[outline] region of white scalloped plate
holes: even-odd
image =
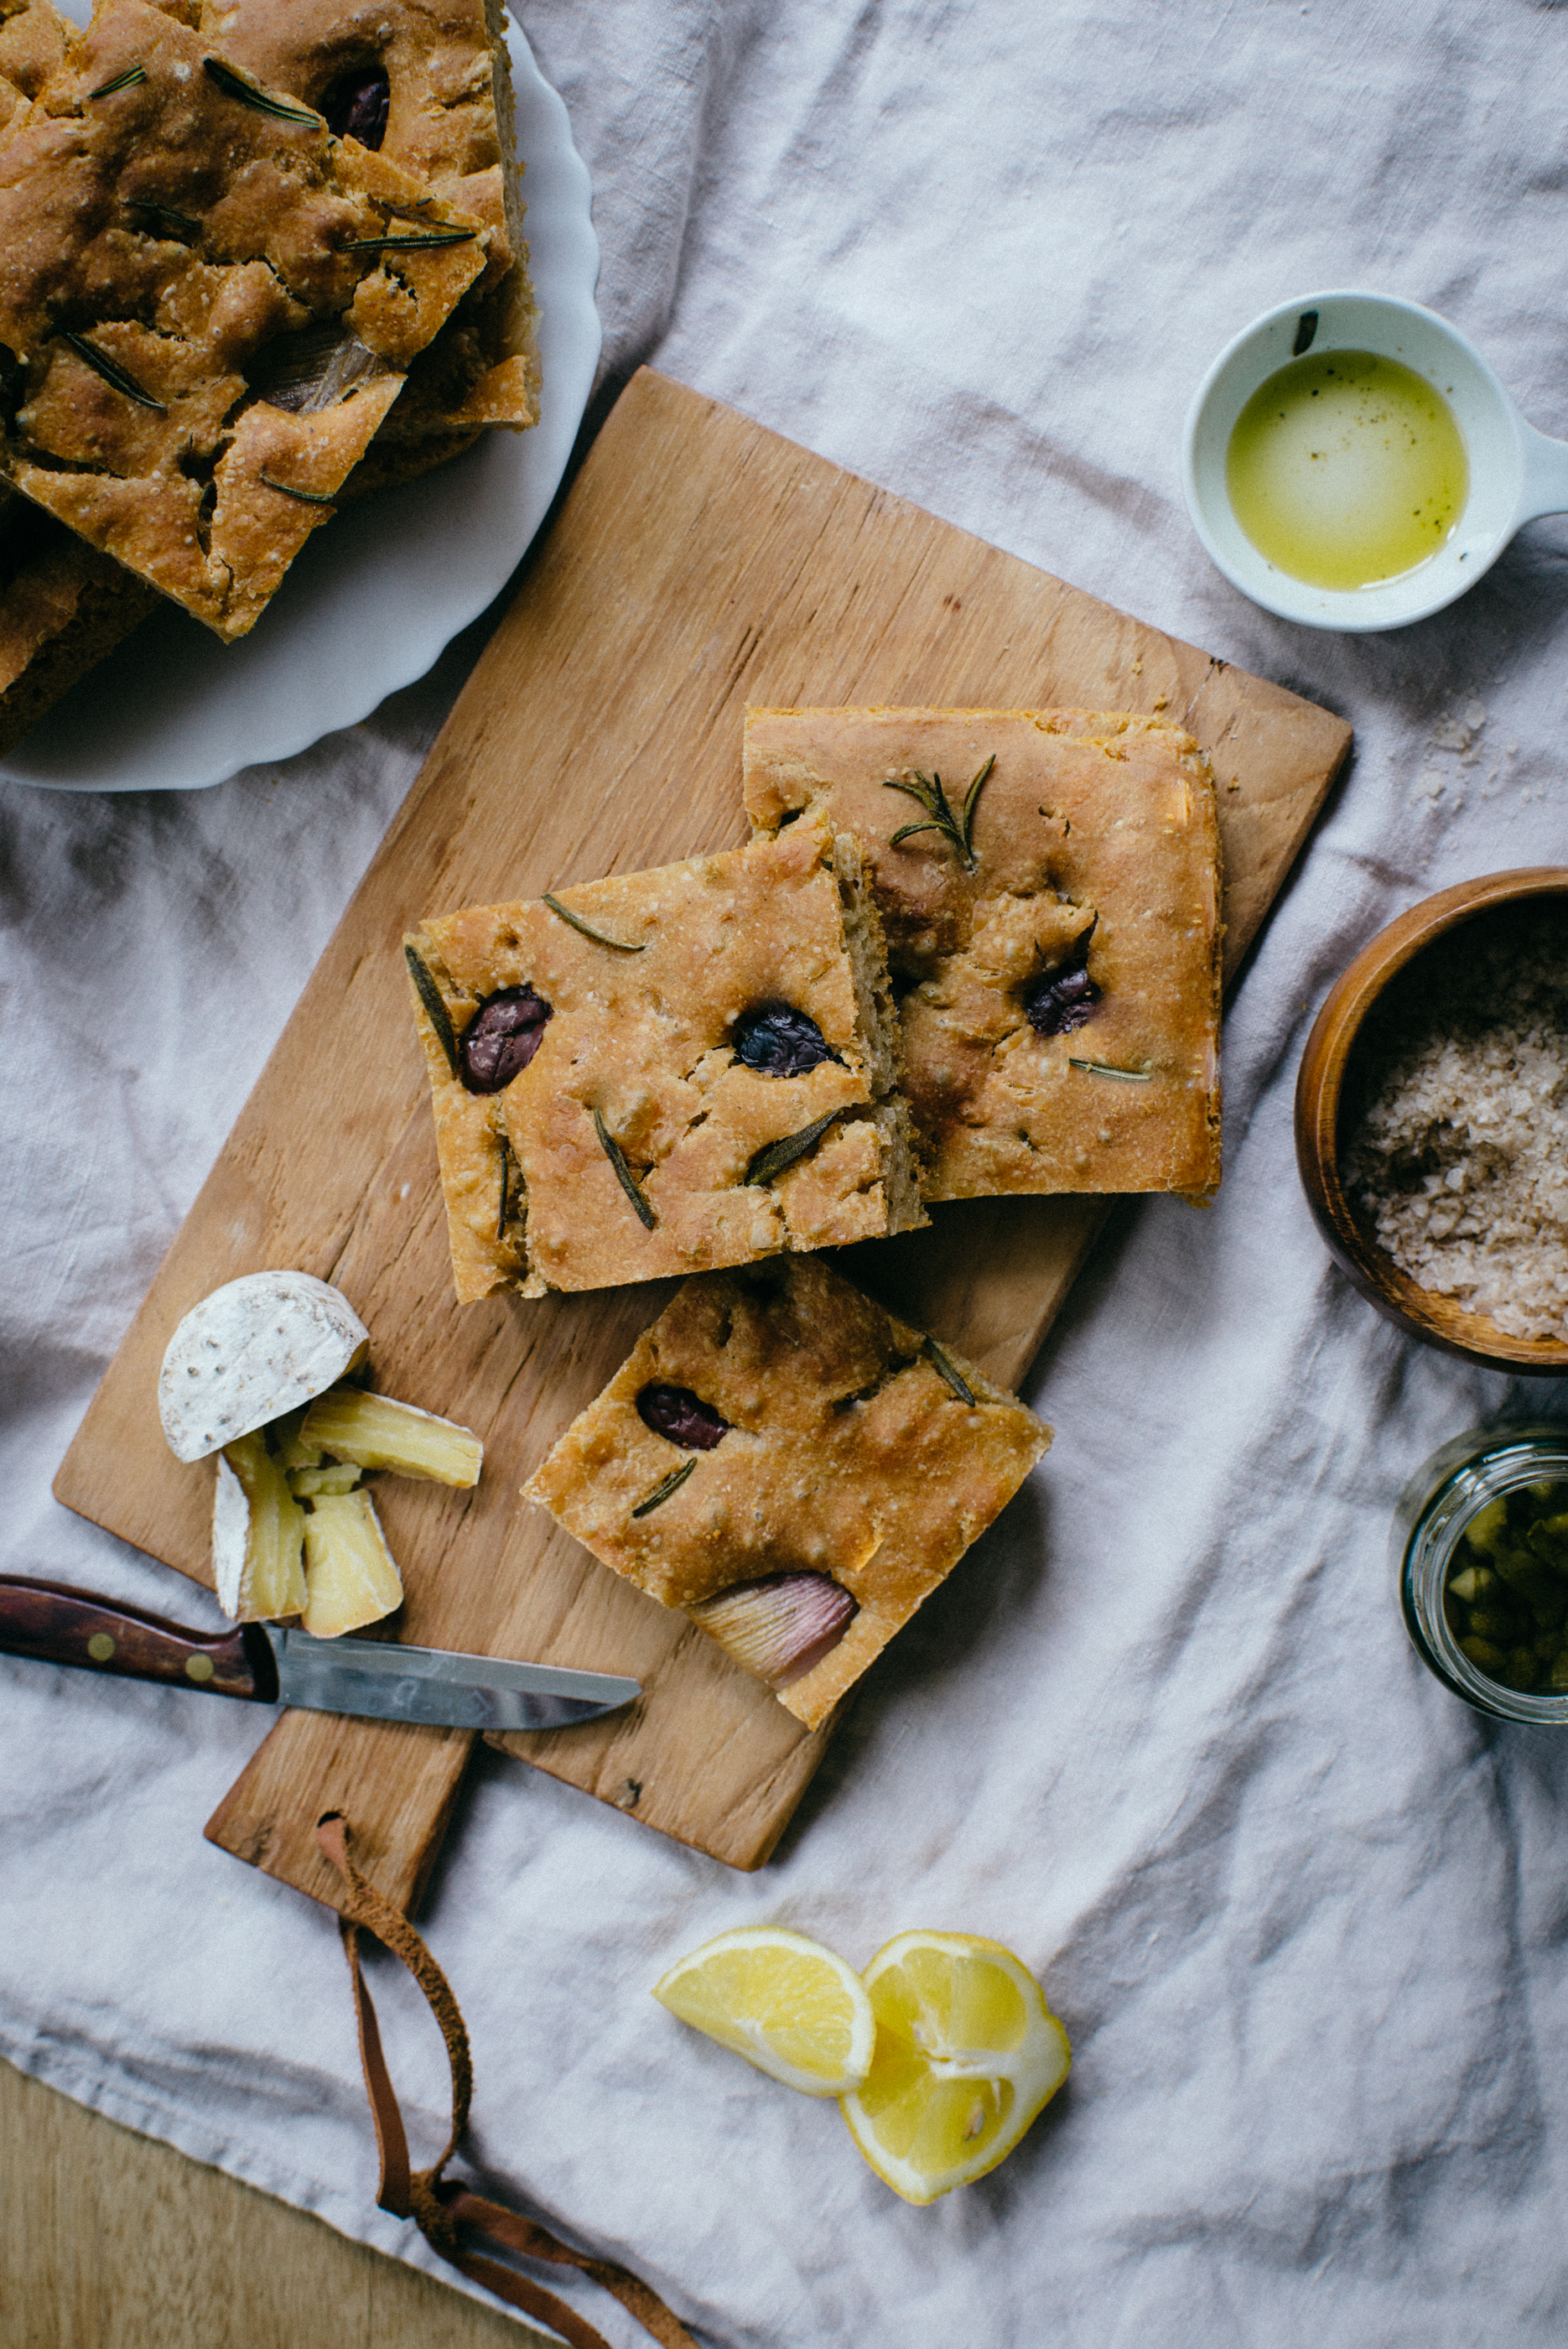
[[[283,759],[366,716],[390,693],[422,676],[454,635],[482,613],[511,576],[548,511],[569,457],[594,378],[602,337],[593,298],[599,263],[587,170],[574,149],[564,104],[541,76],[521,33],[509,26],[532,278],[540,305],[543,383],[541,422],[524,434],[492,430],[451,465],[340,515],[312,538],[253,631],[230,647],[174,607],[156,615],[74,688],[0,765],[0,777],[47,788],[99,791],[202,790],[250,765]]]

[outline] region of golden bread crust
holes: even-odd
[[[815,805],[863,840],[901,1006],[905,1089],[926,1161],[924,1196],[936,1199],[1014,1192],[1211,1192],[1219,1181],[1219,837],[1212,772],[1199,746],[1181,730],[1144,717],[1069,710],[752,709],[746,723],[746,805],[765,835],[802,808]],[[996,761],[975,801],[971,873],[955,842],[930,829],[894,846],[892,836],[921,812],[889,780],[939,775],[954,813],[988,758]],[[1027,1007],[1045,979],[1083,959],[1098,994],[1083,1024],[1057,1035],[1037,1032]]]
[[[71,684],[123,638],[160,600],[155,593],[9,487],[0,482],[0,755],[9,751]],[[0,140],[26,119],[32,100],[65,62],[75,27],[49,0],[0,0]]]
[[[827,1575],[851,1593],[859,1609],[837,1644],[810,1671],[778,1692],[781,1703],[815,1728],[1010,1499],[1051,1442],[1051,1430],[948,1349],[946,1357],[975,1398],[968,1407],[934,1361],[927,1342],[817,1258],[797,1258],[686,1282],[607,1388],[569,1428],[524,1489],[605,1564],[666,1605],[694,1611],[731,1586],[794,1568]],[[645,1424],[636,1405],[643,1389],[660,1382],[691,1391],[729,1424],[713,1450],[686,1450]],[[631,1511],[685,1462],[696,1465],[669,1498],[639,1518]]]
[[[26,110],[26,102],[36,98],[50,77],[65,63],[67,45],[73,31],[70,21],[47,0],[0,0],[0,133]]]
[[[428,922],[407,943],[438,990],[459,1039],[488,999],[511,988],[530,987],[552,1008],[532,1061],[498,1093],[470,1092],[456,1074],[417,986],[413,995],[429,1074],[458,1294],[464,1302],[510,1286],[529,1294],[605,1287],[748,1260],[783,1249],[835,1245],[923,1223],[896,1083],[895,1034],[875,918],[863,901],[857,844],[808,821],[740,850],[561,890],[559,900],[576,918],[634,953],[595,942],[542,902],[475,907]],[[815,1020],[833,1056],[790,1078],[759,1073],[738,1058],[731,1038],[744,1014],[780,1001]],[[759,1152],[829,1119],[812,1147],[775,1174],[747,1179]],[[642,1194],[654,1227],[640,1219],[594,1124],[595,1110]]]
[[[155,592],[17,494],[0,485],[0,754],[10,750],[71,684],[120,642],[160,600]]]
[[[107,0],[0,151],[0,338],[20,371],[22,398],[4,446],[4,471],[17,489],[229,640],[251,627],[397,397],[407,368],[486,264],[485,234],[382,157],[238,98],[205,70],[212,47],[170,16],[134,0]],[[249,395],[300,333],[311,328],[337,328],[364,351],[362,377],[327,406],[295,409]],[[415,251],[370,249],[413,221],[418,233],[450,226],[461,240]]]
[[[485,427],[527,428],[537,419],[539,387],[537,322],[522,233],[523,207],[512,128],[510,74],[500,9],[480,0],[323,0],[305,14],[299,0],[205,0],[200,21],[208,36],[256,78],[323,109],[358,75],[385,74],[389,105],[380,154],[428,182],[439,196],[490,231],[489,264],[429,350],[416,363],[405,393],[382,436],[401,442]]]

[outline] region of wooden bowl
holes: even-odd
[[[1350,1206],[1341,1184],[1338,1161],[1339,1115],[1346,1070],[1364,1021],[1391,980],[1437,939],[1484,911],[1530,899],[1568,898],[1568,867],[1536,867],[1487,875],[1439,893],[1396,919],[1365,947],[1337,981],[1322,1008],[1305,1046],[1296,1088],[1295,1123],[1298,1165],[1309,1204],[1331,1253],[1357,1289],[1389,1319],[1418,1339],[1483,1367],[1514,1373],[1568,1374],[1568,1340],[1518,1339],[1502,1330],[1489,1315],[1466,1310],[1452,1300],[1420,1288],[1375,1243]]]

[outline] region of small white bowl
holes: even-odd
[[[1529,425],[1477,348],[1449,323],[1418,305],[1393,296],[1351,290],[1309,295],[1275,307],[1238,335],[1213,363],[1191,405],[1183,436],[1183,487],[1192,524],[1210,556],[1231,582],[1263,607],[1288,620],[1344,632],[1368,632],[1408,625],[1446,606],[1476,584],[1526,521],[1568,510],[1568,443],[1549,438]],[[1267,560],[1244,533],[1232,508],[1226,483],[1226,458],[1232,432],[1244,404],[1269,377],[1307,350],[1360,349],[1400,362],[1439,391],[1456,419],[1466,446],[1470,477],[1466,502],[1449,538],[1435,554],[1395,578],[1353,591],[1324,589],[1295,579]]]

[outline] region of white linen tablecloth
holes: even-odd
[[[1421,299],[1472,334],[1536,423],[1568,434],[1568,319],[1563,301],[1568,9],[1539,0],[1255,0],[1202,13],[1168,0],[524,0],[523,21],[593,174],[611,387],[645,358],[994,542],[1352,719],[1357,750],[1228,1014],[1225,1188],[1208,1215],[1164,1199],[1119,1209],[1027,1384],[1058,1439],[1028,1489],[882,1663],[772,1866],[746,1878],[493,1754],[477,1764],[421,1924],[469,2013],[479,2074],[472,2155],[490,2182],[651,2280],[712,2343],[901,2349],[1560,2343],[1568,2321],[1568,1740],[1487,1723],[1444,1693],[1407,1649],[1384,1557],[1395,1495],[1439,1441],[1508,1405],[1560,1403],[1407,1343],[1348,1290],[1316,1241],[1294,1172],[1290,1098],[1302,1040],[1328,983],[1375,927],[1429,891],[1480,871],[1563,857],[1568,524],[1533,525],[1468,600],[1405,633],[1338,640],[1268,619],[1211,570],[1185,523],[1176,470],[1184,405],[1213,351],[1261,307],[1318,287],[1366,284]],[[60,1509],[48,1484],[101,1372],[478,647],[479,630],[364,726],[200,796],[87,799],[0,788],[4,1569],[93,1584],[191,1619],[217,1619],[203,1594]],[[201,1826],[267,1726],[249,1710],[0,1658],[0,2052],[59,2089],[434,2270],[414,2231],[373,2211],[373,2152],[335,1930],[325,1912],[202,1843]],[[1076,2047],[1070,2086],[1001,2171],[925,2211],[905,2208],[861,2163],[833,2107],[795,2097],[672,2021],[646,1995],[670,1958],[723,1927],[766,1919],[820,1935],[856,1963],[916,1923],[995,1935],[1037,1969]],[[417,2139],[439,2142],[445,2077],[435,2033],[399,1978],[377,1967],[384,2021]]]

